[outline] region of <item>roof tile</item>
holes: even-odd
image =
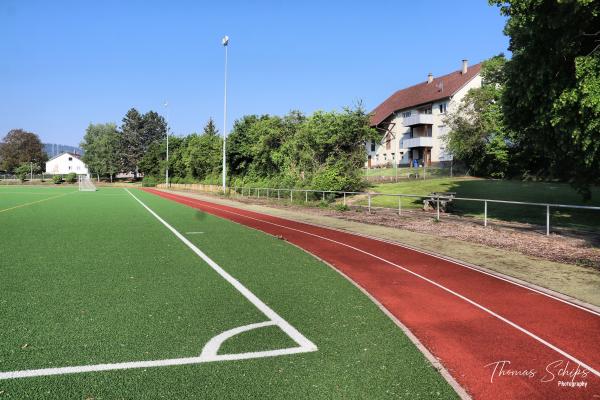
[[[482,64],[478,63],[468,68],[466,74],[462,74],[460,70],[451,73],[434,79],[430,84],[426,81],[404,89],[399,90],[374,109],[371,114],[371,125],[374,126],[378,125],[396,111],[435,101],[452,96],[479,73]]]

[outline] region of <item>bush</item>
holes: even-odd
[[[67,183],[71,183],[71,184],[76,182],[77,180],[77,174],[75,173],[70,173],[65,176],[65,180]]]
[[[158,181],[155,177],[151,176],[144,176],[142,180],[142,187],[156,187],[159,182]]]
[[[347,205],[343,204],[339,204],[335,206],[335,208],[337,211],[344,212],[349,210],[349,207]]]
[[[30,167],[29,163],[22,163],[22,164],[14,170],[16,174],[23,183],[27,178],[30,172]]]
[[[56,184],[60,184],[62,181],[62,176],[60,175],[55,175],[52,177],[52,181]]]

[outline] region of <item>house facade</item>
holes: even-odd
[[[46,162],[46,167],[45,174],[64,174],[75,173],[78,175],[88,175],[88,169],[86,165],[80,158],[77,154],[65,152],[52,158]]]
[[[451,155],[446,152],[442,138],[449,130],[445,122],[448,113],[455,112],[462,99],[470,89],[481,87],[481,63],[469,67],[467,60],[463,60],[461,69],[437,78],[429,74],[426,81],[396,92],[373,110],[371,116],[371,125],[381,132],[382,136],[380,141],[366,143],[367,156],[366,167],[373,168],[397,165],[401,166],[416,165],[438,165],[451,161]]]

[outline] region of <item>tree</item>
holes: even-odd
[[[186,169],[186,177],[193,179],[203,180],[210,176],[218,175],[221,173],[222,163],[221,159],[222,155],[222,140],[212,118],[210,118],[204,128],[202,135],[193,134],[188,137],[180,153],[181,157]]]
[[[593,169],[600,154],[584,144],[597,141],[597,130],[582,129],[583,125],[575,126],[574,121],[585,113],[592,99],[583,92],[591,85],[583,71],[593,70],[592,74],[597,76],[597,64],[593,61],[600,37],[600,2],[591,0],[490,0],[491,4],[499,6],[502,14],[508,16],[504,31],[510,38],[509,50],[514,54],[506,66],[506,85],[502,103],[507,127],[514,133],[513,140],[518,151],[517,160],[524,169],[529,169],[531,173],[544,177],[565,179],[575,183],[585,197],[589,197],[589,183],[598,182],[598,175]],[[587,124],[596,125],[598,116],[594,113],[585,119]],[[589,102],[581,101],[585,96]]]
[[[134,173],[136,179],[139,168],[138,164],[152,143],[161,140],[166,137],[167,131],[167,125],[163,117],[152,110],[142,116],[135,108],[131,108],[127,113],[123,119],[121,139],[121,147],[122,163],[123,169]]]
[[[241,176],[246,175],[253,160],[253,150],[254,138],[250,133],[250,128],[261,119],[269,118],[268,115],[259,116],[257,115],[247,115],[235,121],[233,128],[227,139],[227,148],[226,146],[228,168],[233,175]]]
[[[286,143],[287,162],[286,169],[288,175],[295,176],[295,180],[304,180],[306,185],[316,188],[330,190],[359,190],[363,185],[361,170],[366,158],[365,142],[369,140],[376,140],[378,134],[376,130],[370,127],[369,115],[365,111],[361,104],[354,108],[344,108],[343,113],[318,111],[298,124],[298,130],[292,141]]]
[[[563,91],[553,106],[551,123],[555,128],[565,132],[570,132],[574,147],[578,149],[577,160],[577,173],[573,178],[573,184],[581,190],[586,197],[591,197],[588,183],[598,183],[599,179],[598,173],[600,169],[600,54],[596,53],[593,57],[580,57],[576,59],[576,74],[577,82],[575,87]]]
[[[119,172],[120,164],[120,158],[119,154],[120,148],[119,141],[119,137],[116,124],[112,123],[104,124],[90,124],[86,130],[83,140],[80,145],[84,152],[82,159],[86,164],[91,173],[98,175],[108,175],[112,181],[113,176]]]
[[[203,134],[210,136],[218,136],[219,132],[214,123],[214,119],[210,118],[209,119],[203,130]]]
[[[444,139],[451,154],[457,159],[463,162],[475,175],[502,178],[507,174],[509,166],[509,137],[503,122],[503,116],[501,104],[505,81],[504,67],[507,60],[502,54],[484,62],[481,70],[482,80],[482,87],[471,89],[462,100],[455,111],[449,114],[446,120],[450,130]]]
[[[43,146],[39,138],[36,134],[19,129],[13,129],[5,136],[0,144],[0,168],[10,172],[23,163],[35,163],[40,169],[43,163],[47,160],[47,156],[43,149]]]

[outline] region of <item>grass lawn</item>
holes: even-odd
[[[197,357],[208,340],[230,329],[269,319],[153,216],[123,188],[103,188],[96,192],[77,192],[71,188],[13,187],[0,188],[0,224],[2,231],[0,266],[0,372],[188,357]],[[130,191],[319,348],[314,352],[242,360],[11,379],[0,379],[0,399],[131,398],[362,398],[455,398],[456,394],[402,332],[365,295],[329,267],[303,251],[276,238],[135,189]],[[218,354],[232,354],[290,348],[297,345],[278,326],[271,326],[246,332],[225,341]]]
[[[384,177],[393,176],[397,176],[400,178],[407,178],[409,174],[413,174],[417,173],[423,176],[423,168],[418,168],[400,167],[396,169],[392,167],[390,168],[377,168],[363,169],[363,174],[369,177],[386,176]],[[432,168],[426,168],[425,174],[427,178],[432,177],[450,176],[450,168]]]
[[[394,183],[378,184],[371,189],[375,192],[426,195],[432,192],[456,192],[458,197],[563,204],[600,206],[600,187],[594,187],[592,191],[592,201],[585,203],[580,196],[568,183],[527,182],[508,180],[492,180],[472,178],[437,178],[426,180],[413,180]],[[488,203],[488,217],[511,221],[520,221],[541,224],[545,224],[545,208],[537,206],[494,204]],[[600,211],[577,210],[571,209],[551,209],[552,225],[578,226],[590,229],[600,229]],[[478,202],[455,201],[455,213],[483,218],[483,204]],[[398,208],[398,198],[381,196],[372,198],[372,204],[376,206]],[[402,199],[402,208],[422,208],[422,199]]]

